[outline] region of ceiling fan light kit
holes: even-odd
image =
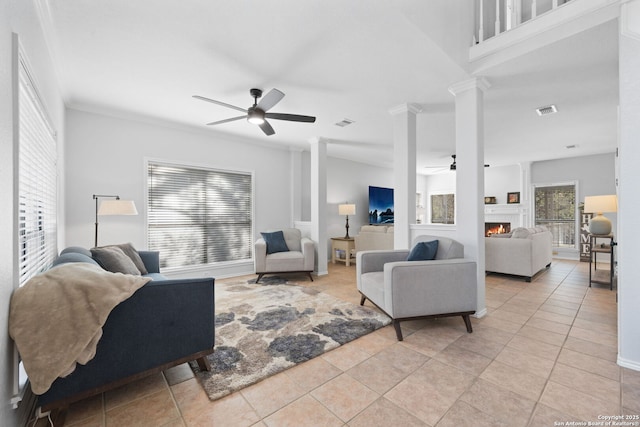
[[[238,120],[245,118],[248,122],[259,126],[264,133],[268,136],[275,134],[275,132],[270,124],[266,119],[272,119],[299,122],[308,123],[314,123],[316,118],[312,116],[308,116],[292,114],[267,112],[269,110],[279,102],[280,102],[285,95],[284,93],[275,88],[270,91],[258,102],[258,98],[261,98],[263,93],[261,89],[254,88],[250,90],[250,94],[254,99],[254,105],[246,109],[198,95],[193,95],[194,98],[213,103],[222,106],[240,111],[247,115],[239,116],[209,123],[206,125],[216,125]]]

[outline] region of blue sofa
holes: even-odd
[[[139,251],[140,256],[152,280],[135,292],[132,296],[115,307],[110,314],[103,328],[103,335],[98,344],[95,357],[85,365],[77,365],[75,371],[65,378],[57,378],[48,391],[38,397],[38,404],[43,412],[55,409],[64,409],[71,403],[125,384],[129,382],[189,361],[196,360],[201,369],[210,369],[206,356],[214,351],[214,278],[168,280],[159,273],[159,253],[152,251]],[[54,262],[54,266],[69,262],[84,262],[97,263],[86,248],[71,247],[64,250]]]

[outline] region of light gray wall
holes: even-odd
[[[16,425],[19,412],[12,409],[9,402],[13,394],[13,378],[14,372],[13,343],[8,336],[8,319],[10,296],[18,281],[14,268],[16,256],[12,242],[16,241],[14,222],[14,214],[17,208],[14,202],[14,195],[17,172],[14,163],[15,150],[13,140],[14,136],[13,121],[14,112],[12,86],[12,31],[18,34],[20,43],[27,57],[38,88],[55,127],[58,131],[58,145],[60,154],[64,149],[64,109],[51,62],[33,2],[20,0],[8,0],[0,2],[0,196],[2,200],[2,209],[0,209],[0,239],[3,243],[0,247],[0,300],[2,304],[0,311],[0,396],[0,424],[9,426]],[[64,232],[60,220],[58,232],[59,246]],[[64,196],[63,189],[59,189],[59,199]],[[62,210],[58,214],[60,219],[64,214]],[[59,170],[63,163],[59,162]]]
[[[290,194],[290,154],[287,148],[272,148],[246,141],[232,140],[220,134],[184,128],[173,127],[166,123],[155,123],[70,109],[67,113],[67,145],[66,172],[67,192],[66,205],[67,245],[93,246],[94,236],[95,205],[92,194],[118,195],[123,199],[135,200],[139,216],[99,217],[99,245],[128,242],[141,249],[147,248],[145,195],[146,177],[145,163],[147,159],[184,163],[205,167],[252,172],[254,176],[255,193],[254,206],[254,235],[259,236],[260,230],[277,228],[291,223]],[[200,272],[220,277],[227,274],[212,270]]]
[[[578,182],[578,202],[584,202],[585,196],[616,194],[615,177],[615,153],[608,153],[599,155],[585,156],[537,162],[531,164],[531,183],[541,185],[574,181]],[[613,213],[603,214],[612,221],[614,231],[617,227],[617,215]]]
[[[520,174],[520,165],[507,165],[509,166],[490,167],[485,169],[485,196],[492,196],[496,197],[497,204],[507,204],[507,193],[512,192],[522,192]]]

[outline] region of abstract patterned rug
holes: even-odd
[[[200,371],[194,362],[190,365],[211,400],[215,400],[298,364],[371,332],[390,323],[390,318],[371,308],[346,302],[308,287],[291,284],[276,276],[263,278],[259,284],[243,282],[215,284],[215,352],[208,356],[213,371]]]

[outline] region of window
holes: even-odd
[[[148,162],[148,244],[150,249],[160,251],[160,267],[182,267],[227,262],[248,260],[252,258],[253,227],[252,222],[253,190],[252,177],[250,173],[225,171],[187,166]]]
[[[574,184],[560,185],[540,187],[535,187],[535,224],[546,226],[551,232],[553,236],[553,246],[558,248],[565,247],[575,247],[576,243],[575,236],[576,228],[575,207],[576,193]]]
[[[455,194],[441,194],[439,195],[431,195],[431,223],[448,224],[455,224]]]
[[[24,56],[19,54],[18,120],[19,124],[18,139],[18,209],[19,285],[21,286],[32,277],[49,266],[57,255],[57,165],[56,134],[29,71]]]

